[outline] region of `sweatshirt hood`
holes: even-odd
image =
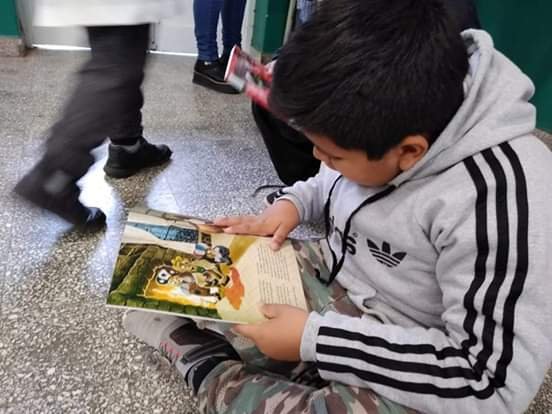
[[[489,34],[481,30],[467,30],[461,34],[468,50],[469,64],[468,73],[464,81],[464,101],[445,129],[429,149],[427,153],[415,166],[396,177],[391,183],[397,186],[409,180],[424,178],[441,172],[469,157],[489,148],[510,140],[532,133],[536,123],[536,111],[534,106],[528,102],[534,94],[533,83],[516,65],[495,49],[492,39]]]

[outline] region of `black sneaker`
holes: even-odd
[[[226,82],[224,80],[225,70],[225,66],[218,60],[214,62],[206,62],[201,60],[197,60],[194,67],[193,83],[200,85],[221,93],[230,94],[239,94],[240,92]]]
[[[282,189],[273,192],[267,195],[264,200],[265,205],[269,206],[273,204],[281,197],[286,194]]]
[[[13,191],[22,198],[34,205],[47,210],[57,215],[80,229],[93,231],[98,230],[105,226],[106,218],[105,214],[98,208],[85,206],[79,201],[80,189],[73,180],[68,175],[61,171],[56,171],[47,173],[37,166],[20,181],[16,186]]]
[[[142,137],[139,140],[139,148],[134,152],[127,151],[121,146],[109,145],[109,153],[107,161],[104,167],[104,171],[109,177],[116,178],[125,178],[133,175],[143,169],[164,164],[170,159],[172,152],[167,145],[154,145],[148,142]]]

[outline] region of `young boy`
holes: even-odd
[[[552,265],[552,187],[546,181],[552,174],[552,154],[533,136],[535,109],[529,102],[534,87],[515,65],[493,48],[492,39],[483,31],[467,31],[460,36],[438,0],[335,0],[323,2],[320,10],[285,46],[276,64],[270,104],[273,111],[303,131],[314,145],[314,155],[323,162],[319,175],[286,189],[286,195],[258,216],[219,219],[226,232],[272,235],[275,249],[298,224],[324,216],[328,232],[322,251],[330,271],[318,268],[319,278],[329,284],[327,290],[313,277],[304,277],[305,287],[313,312],[277,305],[264,306],[267,322],[233,328],[238,333],[251,339],[270,360],[263,362],[247,349],[237,348],[239,357],[228,343],[182,319],[131,313],[124,318],[126,328],[153,346],[163,349],[198,394],[204,412],[275,413],[326,413],[403,412],[407,408],[426,413],[523,413],[538,389],[552,360],[552,279],[548,276]],[[290,374],[274,361],[303,361]],[[315,274],[316,259],[311,267],[302,255],[299,261],[306,273]]]

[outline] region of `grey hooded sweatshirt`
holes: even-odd
[[[552,358],[552,153],[532,135],[535,124],[535,108],[528,102],[534,91],[531,81],[510,61],[495,49],[489,34],[471,29],[463,33],[470,57],[470,69],[465,82],[465,100],[447,127],[422,160],[382,188],[367,188],[350,181],[324,166],[315,177],[285,189],[287,199],[296,204],[302,223],[323,216],[325,204],[329,201],[328,220],[330,229],[325,254],[328,266],[336,265],[345,256],[335,281],[345,288],[353,302],[366,313],[361,319],[330,312],[323,315],[313,312],[309,316],[301,342],[301,360],[314,361],[323,379],[361,387],[369,387],[382,396],[425,413],[522,413],[539,389]],[[371,316],[375,311],[386,323],[380,323]]]

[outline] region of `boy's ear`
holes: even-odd
[[[413,167],[427,152],[429,148],[428,140],[422,135],[410,135],[403,139],[398,147],[399,163],[399,167],[401,171],[406,171]]]

